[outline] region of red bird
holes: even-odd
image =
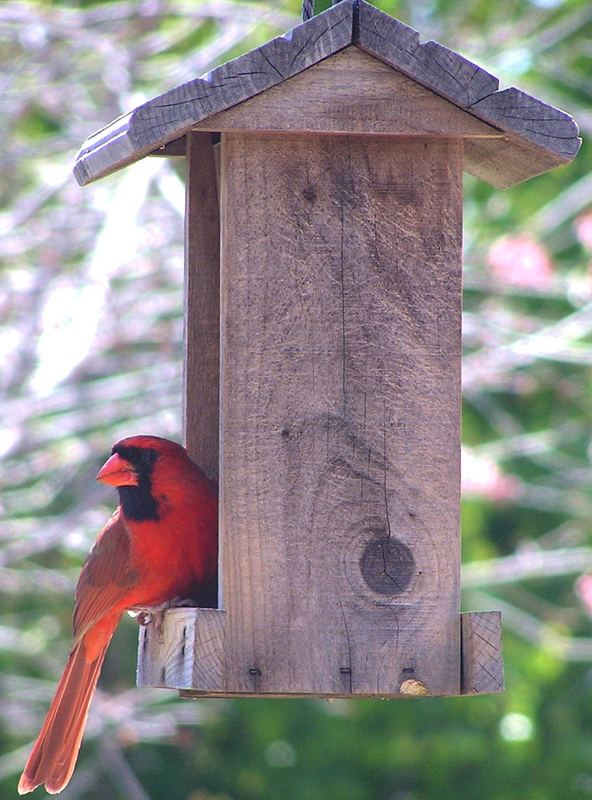
[[[116,487],[119,495],[119,507],[102,530],[85,562],[77,585],[73,624],[73,645],[48,713],[19,782],[18,791],[23,795],[43,783],[50,794],[60,792],[68,783],[74,769],[91,702],[108,645],[125,609],[156,606],[177,597],[190,598],[199,606],[215,607],[217,603],[217,489],[179,444],[155,436],[134,436],[114,444],[111,456],[98,473],[97,480]]]

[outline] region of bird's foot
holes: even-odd
[[[178,596],[155,606],[139,607],[133,607],[128,610],[128,614],[136,619],[140,626],[153,625],[156,634],[162,641],[162,631],[165,613],[169,608],[182,607],[191,607],[196,605],[191,599],[184,599]]]
[[[128,609],[128,614],[134,618],[140,626],[144,626],[153,625],[156,634],[161,641],[162,639],[162,631],[164,620],[164,616],[166,611],[171,605],[169,601],[155,606],[139,607],[135,607]]]

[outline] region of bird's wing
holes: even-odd
[[[139,579],[138,573],[132,566],[130,537],[122,517],[119,508],[112,516],[100,533],[83,566],[76,589],[76,599],[73,622],[75,645],[95,623],[111,611],[125,609],[127,605],[126,600],[131,600],[132,591]]]

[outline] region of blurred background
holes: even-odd
[[[137,625],[126,618],[108,655],[77,769],[63,800],[114,798],[133,800],[429,800],[459,796],[484,800],[584,798],[592,795],[592,149],[586,141],[592,129],[592,5],[584,0],[405,0],[375,4],[500,76],[504,86],[513,84],[574,114],[585,140],[576,162],[503,193],[466,177],[463,464],[463,600],[465,608],[503,610],[507,692],[501,696],[400,701],[230,700],[182,701],[167,691],[134,689]],[[69,646],[73,591],[80,565],[116,498],[93,480],[113,441],[126,434],[148,431],[180,439],[184,186],[181,160],[147,159],[82,191],[70,173],[74,157],[85,137],[131,107],[251,48],[299,22],[300,2],[133,0],[117,2],[4,0],[0,5],[0,334],[2,523],[0,537],[0,797],[14,797],[19,772],[48,705]]]

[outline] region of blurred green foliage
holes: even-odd
[[[592,405],[592,152],[586,140],[592,126],[592,6],[583,0],[514,0],[503,4],[474,0],[411,0],[374,4],[479,63],[512,84],[571,112],[581,125],[585,143],[575,162],[503,193],[467,176],[465,212],[465,362],[463,547],[466,609],[503,608],[507,689],[505,696],[392,702],[369,701],[235,700],[182,701],[165,692],[133,689],[136,630],[131,620],[123,624],[109,653],[76,774],[63,798],[155,800],[437,800],[450,797],[551,800],[592,796],[592,629],[590,513]],[[296,24],[299,3],[170,0],[7,2],[0,4],[1,121],[3,146],[0,155],[0,342],[3,415],[0,431],[3,521],[0,569],[0,797],[15,797],[16,780],[60,673],[68,647],[73,588],[82,558],[114,503],[92,479],[112,441],[127,433],[150,431],[179,438],[181,389],[183,192],[181,167],[150,159],[82,191],[76,187],[69,168],[84,137],[143,99],[188,80]]]

